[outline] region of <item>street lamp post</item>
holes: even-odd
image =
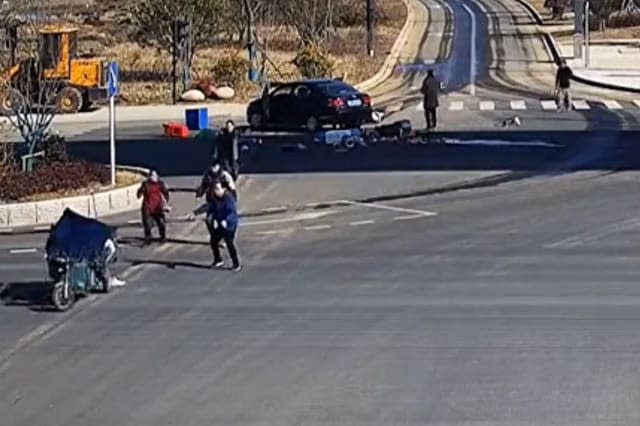
[[[590,4],[589,0],[585,1],[585,15],[584,20],[585,24],[585,68],[589,68],[590,58]]]

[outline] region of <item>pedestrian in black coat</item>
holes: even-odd
[[[440,83],[434,74],[433,70],[429,70],[426,77],[423,81],[421,89],[423,96],[423,103],[425,114],[425,118],[428,130],[433,129],[437,126],[437,116],[436,112],[439,105],[439,101]]]

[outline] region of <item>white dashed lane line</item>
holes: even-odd
[[[393,218],[394,221],[411,220],[425,217],[425,215],[419,214],[416,214],[412,215],[398,216]]]
[[[329,225],[317,225],[313,226],[307,226],[302,228],[305,230],[311,231],[314,230],[322,230],[329,229],[333,226]]]
[[[376,222],[373,220],[360,220],[362,221],[358,221],[350,222],[349,225],[352,226],[361,226],[373,224]]]
[[[10,249],[9,252],[11,254],[19,254],[36,253],[38,250],[35,248],[18,248],[14,249]]]

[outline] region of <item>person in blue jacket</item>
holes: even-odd
[[[220,243],[223,239],[232,261],[233,271],[240,271],[241,267],[238,256],[235,244],[235,237],[239,222],[238,217],[235,200],[231,193],[223,186],[222,182],[216,181],[213,185],[214,196],[209,203],[206,221],[208,230],[210,235],[210,244],[213,254],[213,268],[219,268],[224,266],[220,251]]]

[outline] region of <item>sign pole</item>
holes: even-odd
[[[115,188],[116,182],[116,155],[115,132],[115,96],[117,95],[118,87],[118,78],[119,70],[116,62],[110,62],[108,69],[108,83],[107,87],[109,99],[109,131],[110,153],[111,186]]]
[[[110,95],[109,102],[109,124],[110,146],[110,159],[111,181],[111,186],[115,188],[116,182],[116,156],[115,133],[115,97]]]

